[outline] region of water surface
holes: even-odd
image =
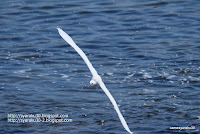
[[[99,88],[87,88],[91,75],[86,65],[80,57],[59,35],[56,28],[60,27],[69,34],[86,54],[96,69],[102,76],[104,82],[120,106],[119,107],[131,130],[137,134],[148,134],[163,133],[167,134],[176,133],[199,133],[200,110],[199,106],[200,90],[200,23],[199,11],[200,4],[198,0],[175,0],[163,1],[159,0],[145,1],[116,0],[98,1],[88,0],[82,1],[78,0],[74,1],[57,1],[9,0],[0,2],[0,96],[1,100],[0,105],[0,133],[59,133],[82,134],[118,134],[127,133],[122,126],[112,105],[103,91]],[[7,114],[68,114],[73,121],[68,123],[13,123],[7,122]],[[175,126],[182,127],[195,126],[195,130],[171,130],[169,128]]]

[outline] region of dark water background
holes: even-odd
[[[80,57],[59,35],[56,28],[60,27],[69,34],[86,54],[98,72],[103,75],[103,80],[106,85],[116,100],[131,130],[137,134],[154,134],[162,133],[166,134],[177,133],[199,133],[200,125],[200,44],[200,0],[153,0],[149,1],[131,0],[106,0],[108,1],[80,0],[71,1],[65,0],[45,0],[41,1],[29,0],[0,0],[0,100],[0,133],[58,133],[81,134],[127,134],[120,122],[116,113],[107,97],[100,88],[87,88],[88,83],[91,79],[91,75],[86,65]],[[73,121],[69,123],[13,123],[7,122],[7,114],[68,114]],[[173,126],[185,127],[188,126],[195,126],[195,130],[169,130]]]

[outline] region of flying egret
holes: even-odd
[[[102,79],[95,69],[94,68],[91,63],[88,59],[84,52],[77,46],[70,36],[61,29],[59,28],[57,28],[60,35],[71,47],[73,47],[82,58],[85,62],[93,76],[90,82],[90,86],[93,86],[99,84],[102,89],[108,97],[113,105],[123,126],[126,130],[127,131],[131,134],[133,134],[130,130],[127,124],[118,107],[116,102],[113,97],[109,91],[106,87],[102,80]]]

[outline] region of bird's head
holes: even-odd
[[[90,86],[89,87],[97,86],[99,81],[101,81],[101,75],[96,75],[95,77],[94,75],[90,82]]]
[[[90,82],[90,87],[96,86],[97,84],[97,82],[96,81],[92,79]]]

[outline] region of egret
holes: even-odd
[[[121,113],[115,100],[109,91],[106,87],[102,80],[101,76],[99,75],[98,74],[94,67],[93,67],[91,63],[85,54],[75,43],[70,36],[61,29],[59,28],[57,28],[60,35],[71,47],[73,47],[82,58],[85,62],[93,76],[90,82],[90,86],[99,85],[108,97],[113,105],[123,126],[127,132],[130,132],[128,133],[133,134],[130,130],[124,118]]]

